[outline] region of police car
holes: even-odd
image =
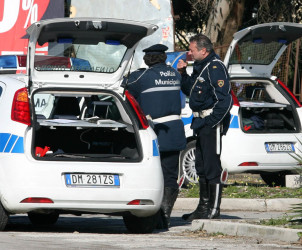
[[[296,172],[298,166],[297,162],[291,155],[301,152],[302,131],[301,127],[302,111],[301,104],[281,80],[271,74],[272,70],[280,57],[290,43],[302,37],[302,24],[276,22],[257,25],[247,28],[236,33],[226,55],[224,62],[228,69],[230,75],[234,105],[231,111],[231,118],[230,127],[227,135],[223,136],[221,157],[222,167],[227,169],[229,173],[258,173],[268,185],[285,185],[285,175]],[[187,104],[182,112],[182,118],[186,129],[187,147],[181,154],[181,161],[180,175],[184,174],[186,184],[192,182],[197,184],[197,177],[195,169],[195,141],[190,125],[192,118],[190,109]],[[185,58],[186,54],[179,54],[174,60]],[[176,63],[172,61],[172,65]]]
[[[0,135],[0,229],[4,230],[10,214],[26,213],[33,224],[42,225],[55,223],[61,214],[100,213],[110,215],[122,216],[129,231],[135,233],[151,233],[155,227],[163,193],[163,179],[158,148],[157,138],[136,101],[128,92],[122,93],[119,88],[122,76],[137,44],[140,40],[156,31],[158,27],[152,24],[113,19],[83,18],[65,18],[40,21],[30,26],[27,31],[29,38],[26,74],[7,74],[3,65],[0,77],[0,110],[1,114]]]

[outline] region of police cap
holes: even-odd
[[[165,53],[166,50],[168,50],[168,47],[162,44],[157,44],[153,45],[143,50],[143,52],[145,52],[147,54],[158,54]]]

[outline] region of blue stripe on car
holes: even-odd
[[[23,138],[24,137],[19,137],[16,135],[15,135],[8,133],[0,133],[0,152],[9,153],[24,153]]]
[[[9,153],[12,149],[12,148],[14,145],[17,139],[17,136],[15,135],[11,135],[9,140],[4,150],[5,153]]]
[[[159,156],[158,142],[157,139],[152,141],[153,143],[153,156]]]
[[[191,124],[193,118],[193,114],[189,117],[182,117],[181,120],[183,121],[184,125]]]
[[[231,115],[230,127],[228,128],[239,128],[239,124],[238,117],[239,116]],[[191,124],[193,118],[193,114],[189,117],[182,117],[181,120],[183,121],[184,125]]]
[[[229,128],[239,128],[238,116],[232,115],[231,116],[231,120]]]
[[[0,152],[3,152],[6,146],[11,134],[5,133],[0,133]]]
[[[19,137],[11,152],[12,153],[24,153],[23,141],[23,137]]]

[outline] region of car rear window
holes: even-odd
[[[115,41],[100,42],[96,44],[76,44],[69,41],[55,42],[48,42],[46,46],[43,50],[37,45],[34,66],[37,71],[75,71],[84,72],[109,73],[114,73],[118,69],[127,50],[126,46]]]
[[[253,41],[242,42],[237,44],[235,49],[231,55],[229,64],[252,64],[269,65],[274,59],[280,49],[283,45],[282,43],[277,42],[263,43],[260,41],[255,40],[252,42]]]

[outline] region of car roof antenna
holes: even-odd
[[[130,72],[134,58],[135,54],[135,50],[134,50],[131,61],[128,72],[126,76],[126,81],[124,85],[125,86],[121,86],[124,87],[123,94],[124,97],[125,93],[125,92],[127,89],[128,82],[129,78]]]

